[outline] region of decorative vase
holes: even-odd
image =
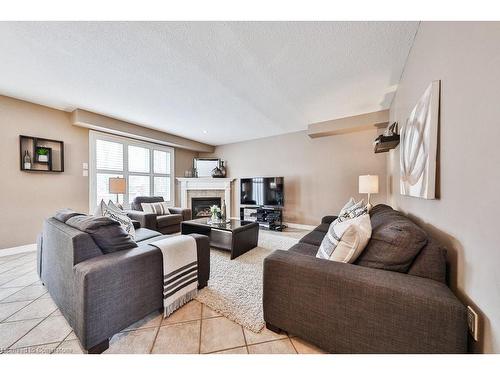
[[[48,162],[48,155],[38,155],[38,158],[39,162]]]
[[[227,170],[226,169],[225,164],[224,166],[225,161],[223,160],[221,160],[220,162],[221,166],[220,164],[220,169],[222,176],[222,177],[226,177]]]
[[[218,215],[217,213],[213,213],[211,217],[211,222],[214,223],[218,223],[219,221]]]
[[[226,207],[225,200],[222,200],[221,209],[221,217],[222,221],[225,221],[227,217],[226,216]]]
[[[212,177],[215,178],[219,178],[223,177],[221,169],[219,167],[215,167],[212,171]]]

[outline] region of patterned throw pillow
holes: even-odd
[[[133,225],[132,220],[128,217],[126,213],[117,207],[114,203],[110,201],[107,206],[102,200],[101,205],[102,210],[103,208],[103,216],[108,217],[114,220],[119,222],[121,226],[129,236],[133,239],[135,239],[135,229]],[[103,202],[106,208],[102,207]]]
[[[348,224],[344,225],[339,225],[342,223],[366,214],[368,213],[367,207],[363,203],[363,199],[357,203],[353,205],[349,208],[340,216],[331,223],[328,230],[327,234],[323,239],[317,254],[316,257],[324,259],[329,259],[336,247],[340,241],[342,236],[349,226]]]
[[[340,240],[328,259],[332,261],[347,263],[354,263],[365,248],[369,241],[372,233],[370,216],[367,213],[360,216],[340,223],[339,226],[344,226],[342,235]]]
[[[342,216],[346,211],[356,203],[354,199],[354,198],[351,197],[348,201],[342,208],[340,211],[338,216]]]
[[[141,205],[143,212],[148,213],[153,213],[159,215],[166,215],[170,214],[170,212],[168,208],[168,204],[165,202],[158,202],[156,203],[141,203]]]

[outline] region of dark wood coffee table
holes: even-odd
[[[258,223],[236,220],[231,219],[228,223],[214,224],[208,224],[209,218],[202,218],[181,222],[181,234],[187,234],[196,233],[206,235],[210,238],[210,246],[221,249],[231,251],[231,260],[237,257],[257,246],[258,240],[259,227]]]

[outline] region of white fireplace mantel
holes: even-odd
[[[197,178],[185,178],[180,177],[176,178],[180,183],[181,187],[181,208],[189,208],[188,199],[188,190],[223,190],[225,199],[226,211],[229,215],[231,212],[231,182],[234,181],[234,178],[213,178],[209,177]]]

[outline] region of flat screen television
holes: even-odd
[[[241,178],[240,183],[241,190],[240,191],[240,202],[242,205],[273,206],[282,207],[284,204],[284,181],[283,177],[256,177],[252,178]]]

